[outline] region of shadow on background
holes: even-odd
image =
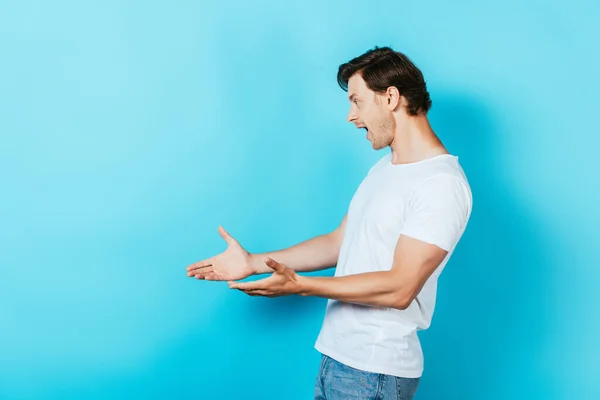
[[[536,381],[532,368],[536,368],[536,347],[542,345],[546,330],[543,323],[548,322],[542,311],[549,288],[543,252],[544,242],[537,214],[527,207],[526,199],[515,197],[517,189],[513,187],[503,168],[510,156],[495,144],[504,130],[498,112],[487,108],[484,102],[472,95],[446,94],[437,97],[430,114],[432,125],[450,151],[458,156],[471,185],[474,201],[472,216],[467,229],[452,258],[439,280],[436,311],[430,329],[420,333],[425,357],[425,370],[416,399],[466,399],[500,398],[491,395],[518,389],[520,397],[529,392],[540,395],[539,388],[551,386]]]

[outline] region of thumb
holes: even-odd
[[[282,264],[276,261],[271,258],[267,257],[265,261],[266,265],[268,266],[277,272],[281,272],[285,271],[286,267]]]
[[[228,245],[230,245],[236,243],[236,240],[221,226],[219,226],[218,231],[221,236],[225,241]]]

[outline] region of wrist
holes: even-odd
[[[302,296],[310,296],[311,288],[310,283],[311,285],[311,278],[306,276],[301,275],[297,275],[296,283],[297,285],[297,290],[296,294]]]
[[[267,272],[267,268],[265,263],[264,262],[264,257],[262,257],[257,254],[255,254],[249,253],[249,264],[254,275],[256,275],[263,274]]]

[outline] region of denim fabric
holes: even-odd
[[[418,387],[420,378],[405,378],[382,374],[367,372],[352,368],[323,354],[315,386],[314,395],[314,400],[412,400]]]

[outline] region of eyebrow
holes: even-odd
[[[352,101],[353,101],[353,100],[357,95],[354,93],[353,93],[349,96],[349,100]]]

